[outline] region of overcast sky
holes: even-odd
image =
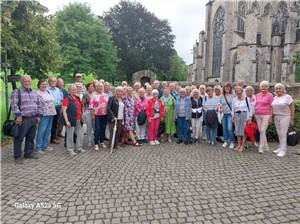
[[[195,42],[200,31],[204,29],[205,25],[205,5],[209,0],[136,0],[143,4],[149,11],[154,13],[158,18],[163,19],[167,19],[172,27],[173,32],[176,36],[175,44],[175,48],[180,56],[184,59],[187,64],[192,63],[192,47]],[[70,0],[39,0],[40,3],[45,6],[49,9],[51,14],[62,8],[65,4],[66,5],[71,2],[86,2],[90,5],[93,12],[97,15],[101,15],[112,7],[120,1],[118,0],[76,0],[78,1]]]

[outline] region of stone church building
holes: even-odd
[[[233,82],[243,78],[248,83],[255,83],[263,80],[267,80],[273,82],[295,83],[296,66],[294,62],[294,57],[300,50],[300,1],[291,0],[281,1],[253,0],[211,0],[206,5],[206,16],[205,31],[201,31],[198,40],[193,48],[193,62],[189,67],[188,81],[203,82],[222,82],[229,81]]]

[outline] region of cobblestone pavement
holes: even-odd
[[[111,156],[108,150],[98,152],[91,150],[71,158],[61,145],[37,160],[25,160],[24,165],[15,165],[12,156],[12,146],[1,149],[2,187],[2,206],[1,223],[109,223],[252,223],[300,223],[300,156],[292,153],[281,159],[277,158],[270,152],[260,155],[253,149],[241,154],[228,149],[223,149],[220,145],[214,147],[203,144],[189,146],[165,143],[157,147],[146,145],[140,148],[127,147],[120,149]]]

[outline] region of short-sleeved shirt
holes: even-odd
[[[221,101],[222,106],[222,110],[224,114],[230,114],[232,111],[232,102],[235,96],[234,94],[228,94],[227,96],[226,94],[226,99],[225,101],[225,97],[223,94],[220,99]],[[230,107],[228,105],[229,103]],[[230,108],[231,106],[231,110]]]
[[[75,98],[71,96],[69,97],[72,97],[77,106],[76,119],[76,120],[80,120],[81,119],[81,115],[82,107],[81,103],[75,96]],[[66,97],[63,99],[62,106],[69,107],[70,103],[70,101],[68,97]]]
[[[108,97],[105,93],[100,94],[96,93],[93,93],[90,100],[90,103],[89,107],[95,111],[95,115],[106,115],[107,113],[107,107],[109,98]]]
[[[52,116],[57,114],[55,107],[55,100],[54,98],[47,90],[45,91],[38,90],[37,93],[41,98],[41,100],[43,103],[43,116]]]
[[[220,104],[220,98],[215,96],[214,96],[211,98],[207,97],[206,101],[203,102],[203,106],[208,110],[215,110]]]
[[[255,113],[255,115],[271,115],[271,110],[273,99],[273,95],[269,92],[265,93],[267,94],[258,93],[256,96]]]
[[[277,96],[275,96],[273,102],[272,101],[273,114],[276,115],[287,115],[287,116],[291,114],[290,105],[292,104],[293,100],[291,96],[287,94],[284,95],[279,97]]]

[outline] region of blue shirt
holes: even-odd
[[[49,91],[50,94],[54,97],[55,101],[55,106],[60,106],[62,102],[63,98],[63,94],[61,90],[59,88],[55,87],[49,87],[48,91]]]

